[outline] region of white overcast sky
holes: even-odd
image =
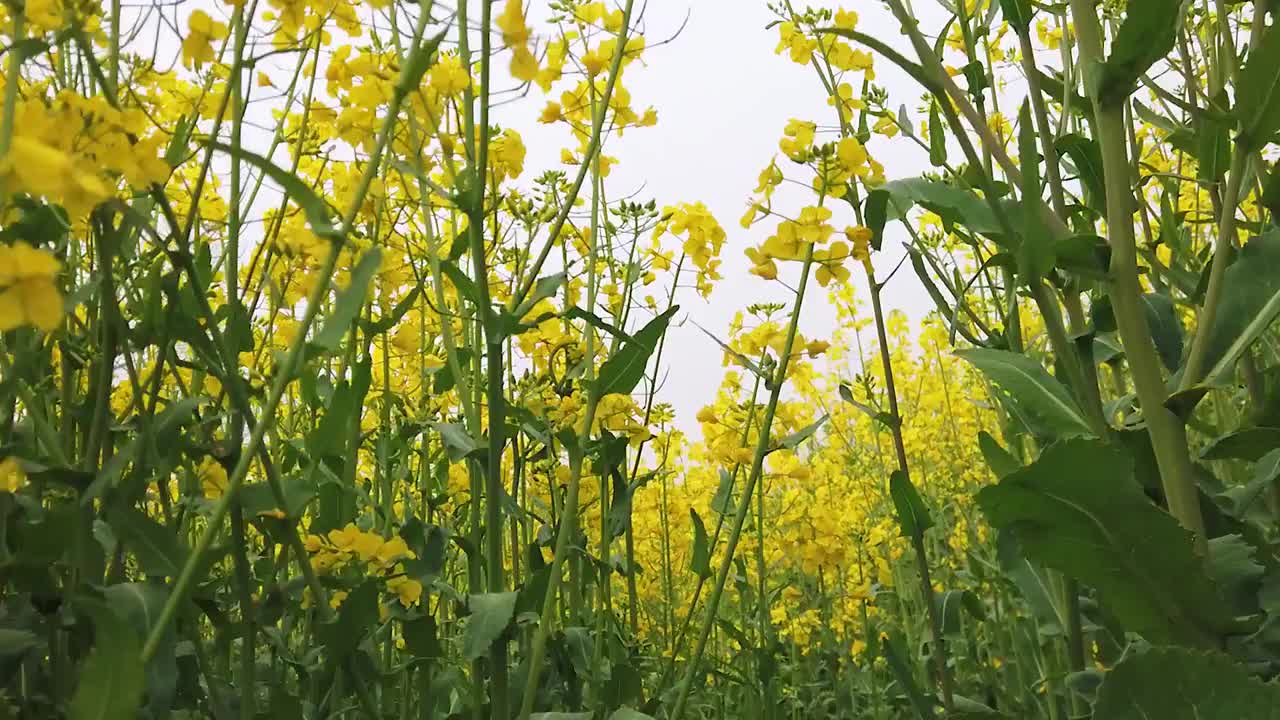
[[[753,302],[790,301],[793,295],[780,285],[749,275],[744,250],[763,241],[777,224],[772,218],[744,231],[738,223],[763,167],[778,153],[778,141],[789,118],[797,118],[831,126],[834,114],[812,69],[774,54],[779,31],[766,27],[777,18],[763,0],[647,0],[642,27],[650,47],[642,61],[629,67],[624,78],[635,108],[657,107],[659,120],[657,127],[637,129],[610,140],[605,152],[619,160],[607,182],[610,196],[657,200],[659,205],[703,201],[726,229],[721,280],[708,301],[689,291],[680,297],[682,324],[670,329],[660,398],[675,405],[678,426],[688,431],[698,427],[693,415],[713,399],[723,373],[721,351],[692,322],[724,337],[735,312]],[[566,129],[536,122],[546,100],[535,87],[528,98],[499,107],[493,121],[520,131],[528,150],[522,183],[527,186],[545,169],[560,168],[560,149],[570,143]],[[876,136],[868,149],[885,166],[887,179],[913,176],[929,168],[926,155],[909,140]],[[902,50],[908,46],[896,23],[879,1],[849,0],[843,3],[817,2],[816,6],[851,8],[860,14],[859,28]],[[886,305],[917,321],[934,306],[906,264],[885,290]],[[891,108],[905,103],[918,127],[921,89],[884,59],[876,58],[877,83],[889,90]],[[813,283],[807,297],[800,331],[808,338],[828,338],[836,321],[823,290]],[[192,0],[169,8],[165,13],[185,34],[189,12],[199,8],[224,21],[230,16],[229,5],[213,0]],[[259,128],[246,133],[245,143],[265,152],[273,125],[269,105],[252,105],[250,111]],[[876,264],[882,278],[903,256],[901,227],[891,227]],[[942,26],[943,12],[936,0],[913,0],[926,35]],[[782,191],[775,197],[774,210],[794,216],[813,195]],[[550,27],[537,21],[547,16],[544,0],[525,1],[536,35]],[[169,31],[158,42],[160,55],[178,59],[178,39]],[[832,222],[838,229],[855,221],[848,207],[837,207]],[[784,263],[783,276],[794,285],[798,263]],[[149,31],[136,40],[149,55],[153,39]],[[292,64],[287,58],[260,64],[258,70]],[[551,100],[572,85],[567,78],[554,87]],[[266,40],[258,38],[250,54],[264,52]],[[470,0],[473,16],[478,18],[479,0]],[[368,43],[367,35],[350,42],[359,47]],[[335,47],[347,40],[335,30]],[[502,76],[506,56],[494,68]],[[784,158],[779,164],[789,173],[791,163]]]
[[[643,67],[632,65],[624,76],[635,107],[656,106],[660,123],[611,140],[607,153],[621,160],[608,179],[609,192],[615,196],[637,192],[641,198],[654,197],[660,205],[682,201],[703,201],[729,234],[722,255],[724,277],[708,301],[688,292],[679,299],[684,316],[723,337],[735,312],[754,301],[790,301],[792,294],[780,286],[749,274],[743,250],[764,240],[777,224],[772,218],[744,231],[738,223],[761,170],[778,151],[778,141],[789,118],[798,118],[832,126],[834,113],[813,70],[774,53],[779,31],[767,27],[776,17],[763,0],[649,0],[643,28],[651,45],[685,27],[672,42],[647,51]],[[696,326],[687,322],[669,331],[666,379],[659,398],[675,405],[678,426],[689,431],[697,427],[693,415],[713,399],[723,373],[722,353]],[[527,172],[557,164],[565,131],[535,124],[542,102],[527,102],[507,107],[498,118],[519,129],[528,145]],[[869,148],[885,167],[887,179],[913,176],[930,167],[926,155],[909,140],[876,136]],[[934,307],[908,265],[903,266],[885,291],[886,304],[917,320]],[[907,46],[898,25],[879,2],[848,0],[842,6],[860,13],[859,29],[905,50]],[[888,89],[892,108],[905,103],[918,127],[921,89],[887,61],[876,58],[877,82]],[[823,289],[811,283],[800,329],[809,338],[829,337],[836,321]],[[882,278],[903,256],[901,228],[892,228],[876,264]],[[941,27],[941,10],[934,0],[915,0],[925,33]],[[775,203],[775,209],[794,216],[804,202],[803,194]],[[832,221],[838,229],[854,222],[850,209],[841,206]],[[839,3],[825,2],[815,6],[840,7]],[[788,173],[790,163],[784,159],[779,164]]]

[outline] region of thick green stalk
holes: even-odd
[[[1207,547],[1194,466],[1190,457],[1185,428],[1180,420],[1164,404],[1168,394],[1141,301],[1142,290],[1138,274],[1133,223],[1134,198],[1129,183],[1124,104],[1109,104],[1100,100],[1095,92],[1091,92],[1099,143],[1103,159],[1108,209],[1107,226],[1111,251],[1111,281],[1109,292],[1118,328],[1156,456],[1170,512],[1195,536],[1197,547],[1203,552]],[[1077,32],[1083,68],[1096,68],[1103,60],[1102,32],[1096,10],[1090,0],[1071,0],[1071,10]]]

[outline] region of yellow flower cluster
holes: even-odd
[[[0,333],[30,324],[47,332],[56,329],[63,315],[63,302],[55,282],[62,264],[47,251],[36,249],[21,240],[11,245],[0,245]]]
[[[310,534],[305,539],[305,547],[316,570],[321,573],[332,574],[356,564],[361,565],[364,571],[385,575],[387,592],[395,595],[401,604],[407,608],[419,604],[423,590],[421,582],[406,575],[402,561],[414,559],[416,555],[399,536],[385,538],[377,533],[361,530],[352,523],[340,529],[331,530],[325,535]]]

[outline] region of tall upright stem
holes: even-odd
[[[1194,536],[1197,547],[1204,553],[1207,547],[1194,466],[1190,457],[1185,428],[1181,420],[1164,405],[1167,393],[1158,358],[1141,302],[1142,290],[1138,274],[1133,223],[1134,197],[1128,181],[1130,174],[1124,113],[1125,102],[1113,103],[1103,102],[1094,89],[1091,93],[1106,183],[1108,240],[1111,248],[1111,281],[1109,292],[1118,328],[1155,453],[1170,512]],[[1079,43],[1081,63],[1085,69],[1096,68],[1103,60],[1102,30],[1095,7],[1090,0],[1071,0],[1070,5]]]

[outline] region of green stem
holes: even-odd
[[[669,720],[681,720],[692,685],[713,628],[745,519],[750,510],[756,484],[762,476],[764,457],[769,453],[772,426],[794,345],[802,306],[813,260],[814,245],[808,244],[785,341],[770,387],[770,395],[762,419],[751,470],[734,514],[734,519],[706,611],[694,651],[683,679],[679,686],[677,699]]]
[[[1111,281],[1109,292],[1118,328],[1156,456],[1170,512],[1194,535],[1197,548],[1203,553],[1207,547],[1194,466],[1191,460],[1184,425],[1164,404],[1167,393],[1152,338],[1141,303],[1142,290],[1138,274],[1133,223],[1134,198],[1129,183],[1124,105],[1103,103],[1094,92],[1092,99],[1099,143],[1103,159],[1108,212],[1107,225],[1111,250]],[[1071,0],[1070,4],[1079,42],[1082,67],[1095,69],[1103,60],[1102,32],[1096,10],[1090,0]]]

